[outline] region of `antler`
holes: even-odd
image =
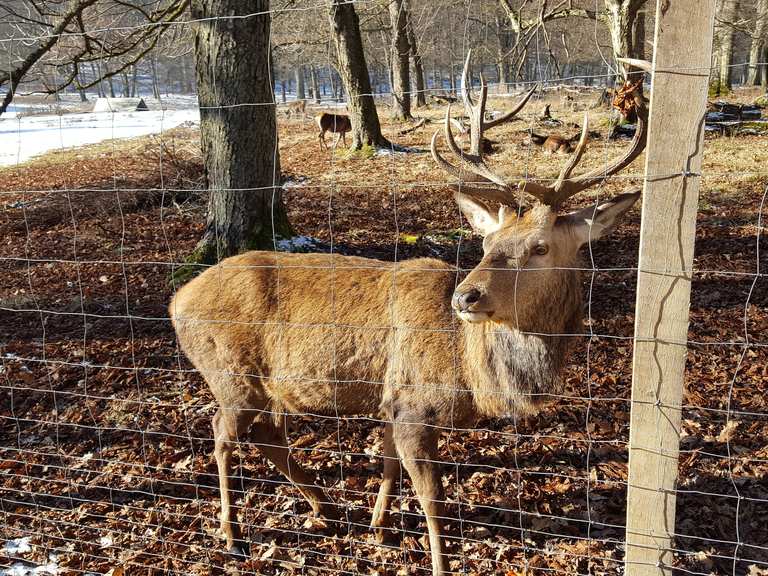
[[[608,166],[596,169],[584,175],[572,178],[571,174],[582,158],[588,144],[588,116],[585,112],[581,136],[574,152],[552,185],[546,185],[532,181],[522,181],[516,186],[510,185],[488,167],[483,160],[480,145],[483,129],[496,125],[514,116],[526,103],[533,91],[529,92],[512,112],[493,122],[485,123],[483,119],[487,88],[481,74],[480,102],[476,106],[472,100],[467,83],[469,56],[465,65],[462,93],[466,109],[471,121],[471,136],[470,153],[463,152],[456,143],[451,127],[449,105],[444,128],[446,141],[451,151],[467,165],[467,169],[454,166],[438,153],[436,145],[440,130],[436,131],[432,138],[431,149],[433,157],[440,167],[458,179],[461,192],[488,200],[510,204],[516,192],[523,191],[533,196],[543,203],[556,209],[568,198],[603,181],[626,167],[644,151],[647,139],[647,122],[648,112],[643,98],[635,86],[629,87],[638,119],[634,138],[626,153]]]
[[[648,112],[643,98],[636,88],[632,88],[632,96],[637,116],[637,127],[632,143],[624,155],[607,166],[600,167],[584,175],[572,178],[570,176],[585,151],[588,139],[588,116],[585,112],[585,117],[581,137],[575,151],[561,172],[554,184],[550,186],[530,181],[519,182],[519,188],[535,197],[545,204],[557,208],[566,200],[572,196],[601,182],[622,170],[641,154],[645,147],[647,139],[647,127]]]
[[[471,94],[471,82],[469,71],[472,50],[469,49],[462,74],[462,86],[461,93],[466,113],[470,120],[470,153],[474,155],[480,155],[483,131],[495,127],[511,120],[522,110],[538,87],[538,85],[534,86],[517,104],[513,109],[500,117],[490,121],[485,122],[485,113],[488,90],[482,72],[480,75],[481,83],[479,103],[475,104]]]
[[[502,178],[489,169],[483,160],[481,149],[483,132],[513,119],[522,110],[538,87],[537,85],[524,95],[511,111],[492,121],[485,122],[485,111],[488,91],[483,74],[480,75],[481,83],[479,102],[474,102],[471,93],[471,83],[469,77],[469,68],[471,56],[469,49],[462,74],[462,98],[466,114],[470,119],[470,153],[463,152],[456,142],[451,127],[455,121],[451,116],[451,104],[448,105],[444,127],[445,138],[452,152],[471,167],[468,171],[449,163],[437,150],[437,140],[441,130],[436,130],[431,142],[431,151],[434,159],[445,171],[459,179],[462,192],[475,195],[498,202],[508,203],[514,191]]]

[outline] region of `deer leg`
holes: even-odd
[[[390,509],[394,494],[401,471],[400,461],[395,448],[393,437],[393,427],[391,423],[387,423],[385,427],[384,436],[383,454],[384,462],[383,477],[372,516],[371,527],[375,530],[376,539],[380,544],[385,542],[389,533],[387,529],[391,527],[392,522]]]
[[[221,529],[225,536],[228,550],[233,556],[248,557],[249,552],[247,543],[242,539],[240,525],[237,521],[235,507],[233,503],[236,498],[235,492],[231,486],[231,462],[233,449],[241,436],[245,434],[254,417],[254,413],[250,411],[243,411],[236,408],[220,408],[213,417],[213,425],[215,445],[214,453],[217,464],[220,488],[221,511],[220,515]]]
[[[321,146],[321,149],[323,149],[327,150],[327,146],[324,137],[324,133],[322,130],[319,134],[319,138]]]
[[[432,560],[433,576],[441,576],[447,572],[447,561],[443,531],[445,500],[441,479],[440,467],[437,461],[437,444],[438,434],[436,430],[419,424],[395,424],[394,433],[394,442],[403,464],[411,479],[415,493],[426,516]]]
[[[253,437],[263,455],[272,462],[289,481],[296,486],[311,506],[314,514],[319,517],[332,518],[336,517],[330,498],[314,483],[314,479],[299,465],[291,455],[283,433],[271,422],[256,422],[253,427]]]
[[[340,138],[341,140],[342,133],[337,133],[336,136],[333,146],[334,150],[338,145]]]
[[[346,132],[342,132],[342,137],[343,143],[346,149],[348,146],[346,142]]]

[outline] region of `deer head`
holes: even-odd
[[[485,164],[479,145],[484,130],[502,122],[486,123],[484,117],[488,89],[482,75],[479,101],[474,103],[469,91],[468,55],[463,77],[463,102],[470,120],[471,144],[469,153],[463,152],[456,143],[451,127],[449,106],[443,131],[439,130],[433,136],[431,146],[433,158],[445,171],[458,179],[455,196],[458,205],[475,231],[483,236],[483,259],[456,288],[452,300],[452,306],[461,319],[470,322],[495,321],[520,329],[535,329],[539,317],[557,300],[576,273],[579,249],[585,244],[608,233],[639,198],[639,191],[619,195],[609,200],[575,212],[559,213],[563,203],[577,193],[599,184],[629,165],[644,149],[647,138],[647,111],[643,98],[636,92],[632,92],[638,119],[634,140],[626,153],[609,165],[580,176],[571,176],[588,146],[588,118],[585,114],[581,136],[574,152],[553,184],[527,180],[511,186]],[[442,132],[449,149],[460,160],[456,165],[449,162],[437,151],[437,141]],[[535,201],[528,210],[523,211],[516,200],[523,194],[531,195]],[[503,122],[511,119],[530,98],[530,91],[510,114],[503,116]],[[492,209],[490,204],[499,204],[499,210]]]

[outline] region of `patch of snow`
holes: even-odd
[[[305,177],[300,177],[295,180],[286,180],[283,184],[283,188],[299,188],[305,186],[309,183],[309,179]]]
[[[318,249],[322,243],[321,241],[315,238],[307,236],[296,236],[289,239],[285,239],[277,241],[277,250],[288,252],[306,252]]]
[[[14,165],[51,150],[76,148],[85,144],[93,144],[109,139],[133,137],[162,132],[188,122],[199,123],[199,113],[196,108],[178,110],[131,112],[73,114],[60,116],[56,115],[30,116],[15,118],[0,117],[0,166]]]
[[[45,565],[37,566],[30,564],[20,562],[16,562],[9,567],[0,571],[0,576],[44,576],[42,575],[53,576],[59,574],[59,566],[54,562],[50,562]]]
[[[24,537],[15,539],[4,542],[3,552],[10,555],[24,554],[31,551],[30,541],[30,537]]]
[[[398,154],[416,153],[421,151],[415,148],[402,146],[398,146],[397,148],[386,148],[388,147],[377,148],[375,152],[375,156],[379,157],[390,156]]]

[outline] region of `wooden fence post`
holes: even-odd
[[[655,34],[654,69],[642,210],[634,346],[626,536],[625,575],[630,576],[668,576],[672,574],[672,536],[675,526],[675,487],[677,477],[683,379],[685,366],[696,217],[714,20],[714,0],[657,0]]]

